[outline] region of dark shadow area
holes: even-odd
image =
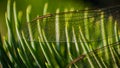
[[[84,0],[84,2],[89,2],[94,6],[92,7],[96,7],[100,8],[112,6],[119,5],[120,4],[120,0]]]

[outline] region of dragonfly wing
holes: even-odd
[[[107,23],[112,22],[111,24],[114,24],[117,19],[118,19],[120,15],[119,16],[119,11],[118,7],[116,8],[109,8],[93,10],[77,10],[64,12],[51,14],[46,15],[42,16],[36,18],[30,22],[29,22],[31,26],[31,30],[34,40],[34,41],[38,41],[38,39],[41,35],[41,37],[46,37],[47,41],[50,42],[57,42],[55,41],[64,42],[75,42],[75,38],[77,42],[81,42],[79,41],[80,33],[80,28],[83,34],[84,34],[84,38],[87,40],[83,42],[103,42],[101,41],[105,39],[103,37],[102,39],[101,29],[101,25],[103,24],[101,24],[103,21],[106,31],[108,30],[110,26],[107,25],[109,24]],[[30,39],[29,30],[27,29],[23,31],[27,32],[25,33],[28,40],[29,39],[31,41]],[[112,36],[108,31],[107,37],[111,38],[115,37],[114,33]],[[69,41],[66,40],[69,38]],[[44,39],[43,42],[46,42]],[[27,24],[28,26],[28,23]]]

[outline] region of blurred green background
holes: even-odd
[[[65,8],[70,9],[72,8],[77,9],[85,9],[83,8],[87,7],[91,5],[87,2],[82,0],[12,0],[10,1],[13,3],[15,1],[16,1],[17,9],[17,11],[23,11],[23,18],[24,22],[23,20],[24,23],[26,18],[25,15],[26,9],[28,5],[31,5],[32,6],[31,19],[33,19],[37,16],[36,15],[40,14],[38,15],[43,15],[44,4],[47,3],[48,3],[48,12],[51,13],[55,13],[56,9],[59,8],[60,8],[61,13],[63,11],[64,11]],[[7,34],[6,31],[7,33],[6,28],[5,19],[5,15],[7,4],[7,0],[0,0],[0,32],[2,35],[6,35]],[[11,13],[13,9],[12,8],[12,4],[11,5]]]
[[[13,6],[12,6],[14,1],[16,1],[17,11],[21,11],[23,12],[23,16],[21,20],[22,20],[23,23],[26,23],[26,9],[28,5],[31,5],[32,7],[31,15],[30,16],[30,20],[34,19],[37,15],[43,15],[43,12],[44,6],[47,2],[48,4],[48,8],[47,12],[50,13],[55,13],[58,8],[60,9],[60,12],[63,12],[66,7],[69,11],[72,8],[74,8],[74,10],[80,10],[80,9],[84,10],[86,8],[100,8],[102,4],[103,7],[103,2],[99,1],[101,0],[96,1],[96,0],[91,1],[93,0],[88,1],[88,0],[55,0],[11,0],[11,17],[12,19],[9,21],[14,23],[12,24],[13,26],[15,22],[12,21],[14,21],[13,18]],[[110,46],[108,45],[114,42],[113,40],[115,40],[115,42],[118,42],[117,33],[117,31],[116,30],[115,33],[111,33],[115,31],[111,30],[115,27],[111,25],[112,21],[112,19],[103,19],[105,18],[104,15],[101,14],[100,17],[99,17],[102,22],[102,28],[100,30],[98,24],[101,24],[101,23],[91,25],[87,24],[92,27],[96,25],[99,28],[95,29],[94,27],[89,29],[91,30],[90,34],[86,32],[88,31],[86,29],[85,27],[86,36],[88,35],[90,36],[91,34],[91,38],[92,38],[94,42],[89,44],[89,40],[86,40],[84,36],[83,35],[81,28],[78,28],[80,33],[81,38],[79,37],[80,42],[87,43],[85,44],[81,44],[81,43],[79,44],[83,46],[78,49],[82,51],[84,48],[85,50],[86,51],[84,52],[89,53],[90,50],[91,52],[91,48],[95,48],[93,49],[99,48],[99,44],[101,48],[102,44],[104,46]],[[5,15],[7,4],[7,0],[0,0],[0,34],[5,35],[3,36],[7,35],[7,32],[5,20]],[[9,37],[10,36],[13,36],[9,34],[8,41],[5,41],[4,43],[6,47],[6,48],[10,45],[12,45],[11,43],[13,43],[13,48],[15,49],[13,52],[12,46],[8,51],[10,51],[10,53],[15,52],[15,55],[14,54],[12,55],[17,57],[16,58],[19,56],[15,56],[19,53],[16,52],[18,52],[22,54],[22,46],[21,43],[23,44],[24,43],[20,41],[20,44],[18,41],[14,41],[14,37],[16,37],[17,36],[11,37]],[[70,45],[65,43],[63,46],[63,47],[61,45],[61,49],[59,53],[64,54],[62,55],[66,57],[64,58],[68,58],[66,63],[65,64],[69,62],[70,59],[67,57],[71,57],[70,52],[73,56],[74,57],[72,58],[77,57],[77,52],[76,55],[74,53],[78,51],[75,49],[79,48],[77,47],[72,46],[70,47],[68,46]],[[35,53],[31,56],[34,58],[33,56],[36,56],[35,59],[38,57],[40,57],[41,53],[45,51],[43,50],[46,49],[46,55],[47,53],[49,58],[53,56],[51,53],[50,55],[48,51],[53,50],[48,48],[50,47],[46,46],[45,47],[39,46],[41,47],[35,46],[36,50],[36,51],[33,50],[29,48],[29,46],[27,42],[25,42],[25,46],[25,49],[24,52],[29,51],[32,51],[32,53]],[[114,55],[118,57],[120,55],[118,54],[113,48],[113,51],[110,51],[110,52],[110,56],[108,57],[108,55],[103,53],[109,53],[109,51],[108,50],[101,54],[99,55],[107,55],[107,57],[105,56],[105,62],[110,57],[114,57],[112,56],[111,56],[113,53],[111,55],[111,52],[116,52]],[[107,20],[105,22],[109,22],[108,23],[105,25],[107,29],[104,28],[103,20]],[[72,45],[78,46],[79,45],[76,41],[75,44],[71,42],[69,43]],[[30,45],[34,44],[35,41],[34,41],[30,39]],[[16,50],[15,45],[20,45],[21,47],[17,46],[18,47]],[[97,20],[94,21],[94,19],[89,19],[92,20],[94,24]],[[110,58],[110,63],[107,63],[111,65],[112,60]],[[72,29],[73,35],[75,35],[74,33],[74,29]],[[39,50],[37,50],[40,48],[44,48],[45,49]],[[107,3],[113,3],[111,0]],[[110,33],[110,37],[112,37],[112,39],[109,39],[109,35]],[[51,44],[51,42],[50,45],[56,45],[56,43],[54,44],[55,43]],[[68,45],[66,50],[66,46],[64,48],[64,46],[65,45]],[[44,61],[43,56],[40,60],[43,59],[42,61]],[[15,64],[19,63],[18,61],[17,63],[15,59]],[[3,55],[7,55],[4,53],[0,54]],[[13,34],[12,31],[11,32],[14,36],[15,31]],[[46,42],[45,44],[39,44],[42,45],[46,45]],[[39,45],[37,41],[35,44],[37,44]],[[27,29],[26,25],[24,28]],[[97,4],[99,2],[101,5]],[[67,22],[68,24],[68,20],[64,22]],[[84,27],[88,26],[86,25],[82,27]],[[103,33],[98,33],[101,31]],[[113,36],[115,34],[115,39]],[[97,42],[99,41],[99,38],[101,42]],[[66,38],[69,39],[69,36]],[[7,54],[7,49],[6,50],[5,50]],[[104,4],[106,3],[108,2],[104,2]],[[83,15],[80,17],[84,17]],[[10,28],[13,29],[14,32],[14,28]],[[66,28],[66,32],[68,32]],[[29,38],[27,38],[28,40],[29,42]],[[26,41],[25,39],[22,41]],[[91,45],[90,47],[89,49],[89,45]],[[96,66],[96,62],[97,62],[96,60],[95,64]],[[44,40],[47,42],[49,41]],[[31,63],[33,63],[34,62],[29,62]],[[110,22],[110,25],[108,24]],[[49,23],[48,26],[50,26]],[[68,27],[66,26],[65,26],[63,27]],[[53,36],[55,34],[54,32]],[[83,41],[81,40],[82,38],[83,40]],[[49,43],[47,44],[48,46],[49,44]],[[58,46],[54,47],[57,48],[57,47]],[[88,48],[86,47],[87,45],[88,47]],[[120,52],[119,49],[118,52]],[[25,54],[23,52],[23,55]],[[40,53],[39,54],[39,55],[36,54]],[[65,54],[66,54],[68,55],[66,56]],[[31,65],[29,63],[27,64]],[[75,18],[70,18],[73,19]],[[86,22],[88,21],[83,21]],[[96,30],[97,32],[94,31]],[[45,34],[43,34],[44,35],[45,37]],[[97,38],[98,40],[95,39]],[[63,53],[64,52],[65,50],[65,53]],[[62,61],[64,62],[63,59]],[[94,59],[93,62],[94,64]],[[113,66],[115,65],[114,63]],[[109,29],[110,27],[111,29]],[[105,31],[106,29],[106,33]],[[44,31],[42,32],[44,33]],[[77,31],[76,33],[78,33]],[[49,36],[48,34],[47,36]],[[106,38],[107,36],[108,38]],[[116,39],[117,37],[117,41]],[[9,43],[10,40],[10,44]],[[23,57],[24,58],[24,56],[21,57]],[[116,58],[118,59],[120,58]],[[47,65],[49,65],[48,63]],[[95,30],[92,30],[93,29]],[[57,38],[57,35],[56,36]],[[51,38],[50,39],[51,41]],[[79,54],[79,51],[78,52]],[[81,53],[82,55],[82,52]],[[26,59],[26,56],[25,58]],[[26,61],[25,62],[26,64]],[[55,63],[56,65],[56,62]],[[99,62],[98,63],[99,65]],[[44,66],[44,63],[43,64]],[[53,64],[54,66],[54,63]],[[21,67],[21,64],[20,65]],[[64,64],[63,65],[64,67]],[[117,67],[117,64],[116,65]]]
[[[44,4],[47,3],[48,3],[48,12],[51,13],[55,13],[55,10],[58,8],[60,8],[61,13],[65,8],[71,9],[72,8],[79,10],[77,9],[84,9],[92,6],[93,7],[97,8],[110,6],[114,5],[118,5],[120,4],[120,0],[12,0],[11,1],[13,4],[13,1],[16,1],[17,5],[17,11],[23,11],[23,19],[25,23],[25,17],[26,19],[25,14],[25,12],[28,5],[32,5],[32,15],[31,13],[32,18],[31,16],[32,19],[36,17],[36,15],[39,15],[37,14],[41,15],[43,14],[42,11],[43,13]],[[7,0],[0,0],[0,32],[2,35],[6,35],[6,34],[7,30],[6,32],[5,19],[5,15],[7,4]],[[11,7],[12,8],[12,5],[11,3]],[[11,11],[13,10],[11,9]]]

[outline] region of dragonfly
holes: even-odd
[[[66,66],[68,67],[74,64],[83,60],[87,57],[89,53],[90,57],[93,57],[93,53],[98,55],[102,50],[102,53],[106,53],[106,49],[111,48],[115,48],[119,53],[120,37],[120,5],[117,6],[115,6],[104,8],[93,9],[77,10],[70,10],[72,11],[65,10],[64,12],[60,12],[56,13],[48,14],[42,16],[38,16],[29,22],[26,23],[27,26],[30,26],[27,24],[30,24],[31,30],[30,32],[29,29],[23,29],[24,34],[25,32],[25,37],[26,37],[28,41],[42,42],[45,43],[47,42],[52,43],[79,43],[77,44],[85,43],[83,44],[87,43],[93,45],[97,45],[97,47],[93,48],[93,50],[91,50],[86,53],[81,54],[81,55],[76,58],[75,58]],[[108,44],[101,47],[102,46],[98,47],[105,41],[107,41]],[[32,40],[30,35],[30,33],[31,31],[32,33]],[[85,39],[84,41],[82,40]],[[116,47],[117,45],[117,48]]]
[[[105,52],[106,50],[104,49],[113,48],[117,49],[117,53],[119,52],[120,38],[120,27],[119,29],[120,23],[120,5],[116,6],[115,6],[104,8],[93,9],[77,10],[69,10],[71,11],[65,10],[64,12],[60,12],[56,13],[48,14],[42,16],[38,16],[29,22],[27,22],[25,26],[29,26],[31,27],[27,29],[23,29],[24,34],[25,32],[25,37],[26,37],[28,41],[42,42],[45,43],[79,43],[77,44],[85,43],[83,44],[88,43],[92,45],[97,45],[97,47],[94,49],[82,54],[76,58],[75,58],[66,66],[68,67],[80,61],[84,60],[88,55],[89,53],[90,57],[93,57],[93,53],[98,55],[102,50],[102,53],[107,53]],[[98,46],[106,41],[107,41],[108,44],[101,47]],[[32,38],[31,39],[30,33],[31,32],[32,36]],[[114,47],[118,46],[117,47],[117,48]],[[28,29],[31,29],[31,31],[30,30]]]
[[[109,33],[109,32],[108,29],[109,31],[108,23],[111,22],[113,23],[111,23],[113,26],[116,21],[117,25],[116,24],[118,31],[118,33],[117,33],[119,36],[119,26],[120,18],[119,20],[120,14],[120,5],[116,5],[118,6],[114,6],[105,8],[92,9],[78,10],[67,11],[63,12],[48,14],[41,16],[39,16],[30,21],[30,22],[27,22],[27,26],[28,24],[29,23],[31,24],[31,29],[33,37],[33,40],[30,39],[29,30],[27,29],[23,29],[23,30],[26,34],[27,39],[30,41],[38,41],[38,37],[41,35],[45,35],[46,39],[47,37],[48,42],[75,42],[74,37],[73,39],[73,35],[78,40],[79,34],[80,36],[79,31],[79,27],[80,27],[82,31],[85,36],[85,37],[88,41],[86,42],[98,42],[106,39],[104,38],[102,38],[101,31],[102,29],[101,24],[102,26],[101,22],[105,23],[104,24],[104,28],[106,32],[107,31],[108,33],[106,33],[106,38],[112,38],[116,36],[113,32],[113,34]],[[66,41],[67,38],[69,38],[69,41]],[[89,38],[86,34],[86,32],[89,36]],[[69,35],[68,36],[68,37],[65,36]],[[41,41],[44,42],[46,41]],[[91,36],[90,34],[91,32]],[[76,41],[78,42],[80,41]],[[111,17],[113,18],[110,18]],[[42,36],[41,37],[42,39]]]

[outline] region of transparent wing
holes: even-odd
[[[76,58],[67,65],[67,68],[71,66],[72,67],[74,67],[74,63],[75,64],[79,67],[84,67],[88,68],[92,65],[89,64],[89,60],[92,60],[90,61],[96,63],[97,64],[93,66],[97,68],[99,68],[97,67],[104,66],[111,67],[112,68],[116,66],[120,66],[120,59],[119,61],[120,57],[119,59],[120,54],[118,50],[119,50],[118,46],[120,45],[120,42],[115,42],[113,43],[108,45],[100,48],[98,48],[87,53],[79,56],[79,57]],[[108,53],[109,57],[106,58],[105,54]],[[110,52],[107,52],[108,51]],[[112,64],[114,65],[111,65]]]
[[[81,41],[84,42],[102,42],[104,40],[113,38],[111,39],[115,40],[116,39],[116,35],[119,36],[119,34],[120,30],[118,26],[120,25],[119,22],[120,11],[119,6],[116,7],[108,8],[92,10],[77,10],[64,12],[51,14],[46,15],[38,17],[37,17],[33,20],[30,22],[29,22],[31,30],[33,40],[30,39],[29,31],[30,30],[26,29],[23,30],[26,35],[26,38],[30,41],[38,41],[38,38],[40,38],[41,42],[76,42],[76,41],[81,43],[80,38],[82,34],[83,36],[86,41]],[[25,26],[28,26],[28,22],[27,25]],[[103,36],[104,35],[106,36]]]

